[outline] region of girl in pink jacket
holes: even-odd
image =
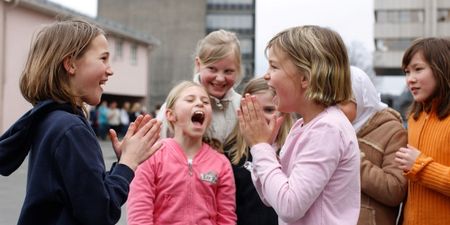
[[[215,225],[236,224],[235,205],[235,187],[232,169],[230,163],[224,155],[218,152],[205,142],[204,134],[211,120],[212,114],[210,99],[205,89],[198,84],[188,81],[184,81],[171,90],[167,98],[166,116],[175,137],[162,140],[163,146],[154,156],[143,163],[136,171],[136,176],[131,184],[130,192],[127,207],[129,225],[152,224],[196,224]]]

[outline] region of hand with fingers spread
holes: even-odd
[[[417,157],[420,155],[420,151],[412,146],[408,144],[406,148],[403,147],[398,150],[395,155],[396,155],[395,160],[399,165],[399,168],[405,171],[409,171],[412,167]]]
[[[118,136],[114,129],[110,129],[109,132],[110,139],[112,144],[112,146],[116,154],[118,160],[120,160],[121,155],[122,151],[121,144],[122,146],[122,140],[121,142],[118,138]],[[152,117],[148,115],[142,116],[144,115],[139,115],[133,123],[132,121],[132,123],[136,129],[133,129],[134,133],[130,133],[130,129],[128,129],[126,135],[128,134],[132,135],[137,131],[139,130],[152,119]],[[131,127],[131,122],[130,125],[129,127]]]
[[[241,101],[241,107],[238,112],[239,127],[248,145],[252,146],[259,143],[271,143],[278,130],[279,129],[275,129],[277,126],[277,120],[275,115],[267,125],[267,123],[260,105],[254,96],[246,94]],[[278,120],[278,122],[282,122],[282,120]]]
[[[141,119],[137,120],[130,125],[128,130],[125,136],[120,143],[117,139],[113,140],[113,145],[117,147],[115,147],[116,154],[120,154],[120,158],[119,163],[124,164],[130,167],[131,169],[136,170],[137,166],[148,158],[161,147],[161,143],[156,141],[159,141],[159,137],[161,126],[161,122],[155,119],[149,119],[150,116],[146,115]]]

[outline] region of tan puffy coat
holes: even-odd
[[[407,145],[407,132],[403,127],[399,113],[389,107],[374,114],[359,131],[357,134],[359,146],[361,151],[361,210],[358,225],[395,225],[396,220],[400,203],[404,200],[408,183],[394,160],[396,151],[401,147]]]

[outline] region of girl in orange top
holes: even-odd
[[[450,40],[439,38],[423,38],[415,41],[406,51],[403,58],[402,67],[405,72],[408,87],[414,99],[408,118],[408,147],[400,148],[396,153],[396,160],[408,179],[408,196],[405,204],[403,224],[413,225],[420,224],[435,225],[450,224],[450,115]]]

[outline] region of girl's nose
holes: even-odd
[[[199,106],[204,106],[204,102],[200,99],[198,100],[196,100],[196,104],[194,105],[201,107]]]
[[[114,74],[112,70],[111,66],[109,66],[106,71],[106,72],[108,76],[112,76]]]
[[[225,81],[225,74],[219,72],[219,73],[216,74],[216,80],[221,81]]]
[[[270,80],[270,76],[269,73],[265,73],[267,74],[264,74],[264,79],[266,80]]]
[[[417,82],[417,81],[416,77],[411,74],[410,73],[407,77],[406,75],[406,82],[409,83],[413,83]]]

